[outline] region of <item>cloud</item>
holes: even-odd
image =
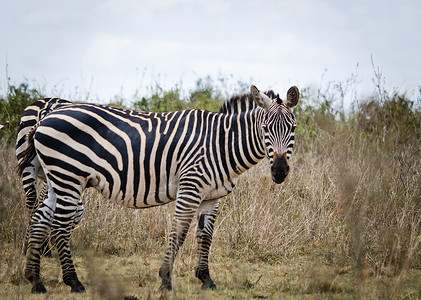
[[[191,7],[201,7],[205,8],[206,12],[210,14],[225,14],[230,10],[231,6],[227,1],[219,0],[207,1],[209,0],[140,0],[107,0],[102,5],[112,16],[123,16],[130,19],[130,21],[136,23],[136,19],[147,17],[158,16],[159,20],[159,13],[172,9],[188,5]],[[194,12],[190,10],[192,15],[183,14],[183,18],[187,17],[188,18],[193,16]]]
[[[231,9],[232,5],[229,1],[217,0],[210,1],[208,0],[203,0],[199,1],[196,1],[205,7],[208,13],[215,14],[224,14],[228,13]]]
[[[109,0],[104,2],[103,7],[108,10],[111,14],[115,16],[119,16],[123,15],[127,18],[128,17],[134,19],[154,15],[158,11],[168,9],[178,4],[187,3],[192,1],[190,0],[140,0]]]
[[[64,22],[67,18],[65,13],[61,9],[50,7],[43,7],[45,8],[40,8],[30,11],[22,16],[22,23],[25,25],[51,25]]]
[[[111,68],[115,67],[124,59],[127,49],[133,45],[135,41],[132,37],[120,35],[107,34],[103,33],[105,34],[100,34],[94,37],[90,43],[86,51],[84,59],[84,65],[94,68]]]

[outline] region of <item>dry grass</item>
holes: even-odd
[[[240,177],[234,192],[223,200],[217,221],[210,261],[211,271],[219,290],[202,292],[198,280],[194,278],[196,252],[194,224],[178,256],[174,272],[175,293],[163,294],[156,292],[159,285],[158,269],[165,250],[174,205],[135,211],[104,201],[94,190],[87,190],[84,195],[85,215],[72,240],[77,270],[89,290],[86,296],[70,295],[67,287],[62,284],[58,260],[43,259],[43,274],[52,297],[121,299],[125,296],[133,296],[139,299],[251,298],[257,296],[298,299],[304,296],[312,298],[416,299],[421,297],[421,152],[419,139],[402,145],[368,138],[351,125],[338,126],[333,122],[322,120],[316,138],[310,139],[304,135],[297,135],[297,149],[291,160],[291,174],[285,183],[277,186],[271,182],[267,160]],[[0,298],[28,298],[30,287],[22,276],[24,259],[20,253],[27,219],[24,209],[24,199],[19,181],[15,174],[14,149],[2,149],[0,155],[0,195],[0,235],[1,239]]]

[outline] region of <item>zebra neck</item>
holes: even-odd
[[[222,149],[231,171],[239,175],[249,169],[260,161],[265,157],[265,151],[263,139],[263,135],[261,131],[261,125],[263,118],[263,110],[259,108],[241,113],[242,114],[228,115],[225,121],[225,139],[224,148]]]

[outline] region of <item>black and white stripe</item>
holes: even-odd
[[[72,104],[55,109],[42,119],[29,134],[26,155],[20,163],[21,171],[31,166],[34,154],[46,176],[49,189],[47,197],[32,218],[25,275],[33,284],[33,292],[46,292],[39,275],[40,247],[50,228],[59,253],[62,266],[64,282],[71,286],[73,292],[81,292],[85,290],[78,279],[71,259],[69,240],[79,211],[81,194],[86,187],[95,187],[106,198],[131,208],[142,208],[165,204],[172,201],[176,203],[168,249],[159,273],[162,280],[161,289],[171,289],[171,273],[175,257],[184,240],[193,217],[198,217],[197,234],[199,259],[196,269],[196,276],[203,281],[203,288],[214,288],[215,284],[209,275],[208,258],[215,219],[221,197],[231,192],[235,185],[236,178],[266,156],[270,159],[272,179],[277,183],[283,182],[289,171],[287,160],[291,154],[294,141],[295,118],[290,109],[297,104],[299,95],[296,86],[289,89],[285,103],[274,92],[263,93],[253,86],[250,93],[227,101],[218,113],[201,110],[191,110],[163,113],[140,112],[94,104]]]

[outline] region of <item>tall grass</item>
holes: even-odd
[[[402,109],[402,101],[407,104],[408,99],[399,99],[396,95],[384,102],[367,99],[346,118],[339,117],[322,106],[311,106],[309,100],[297,112],[297,122],[296,147],[290,163],[291,169],[290,175],[282,185],[273,184],[270,175],[268,162],[264,161],[240,177],[234,192],[225,198],[220,207],[215,230],[211,256],[234,258],[240,262],[249,261],[259,261],[272,264],[298,260],[303,257],[322,259],[325,264],[336,266],[339,273],[351,270],[357,279],[362,282],[368,278],[394,277],[394,281],[385,289],[379,288],[375,298],[386,294],[392,297],[402,295],[409,270],[421,269],[421,114],[418,107],[407,107],[397,115],[393,109]],[[83,196],[85,211],[82,222],[73,234],[72,243],[77,255],[87,250],[108,255],[126,256],[140,253],[144,256],[164,252],[169,231],[174,204],[143,210],[129,210],[104,200],[93,190],[86,190]],[[0,216],[1,257],[9,262],[1,272],[0,278],[19,278],[24,259],[19,256],[28,218],[24,212],[24,197],[15,170],[14,149],[1,147]],[[195,227],[194,223],[179,256],[195,264]],[[327,289],[322,279],[316,282],[320,292],[332,289],[333,281]],[[307,287],[314,290],[314,282]]]

